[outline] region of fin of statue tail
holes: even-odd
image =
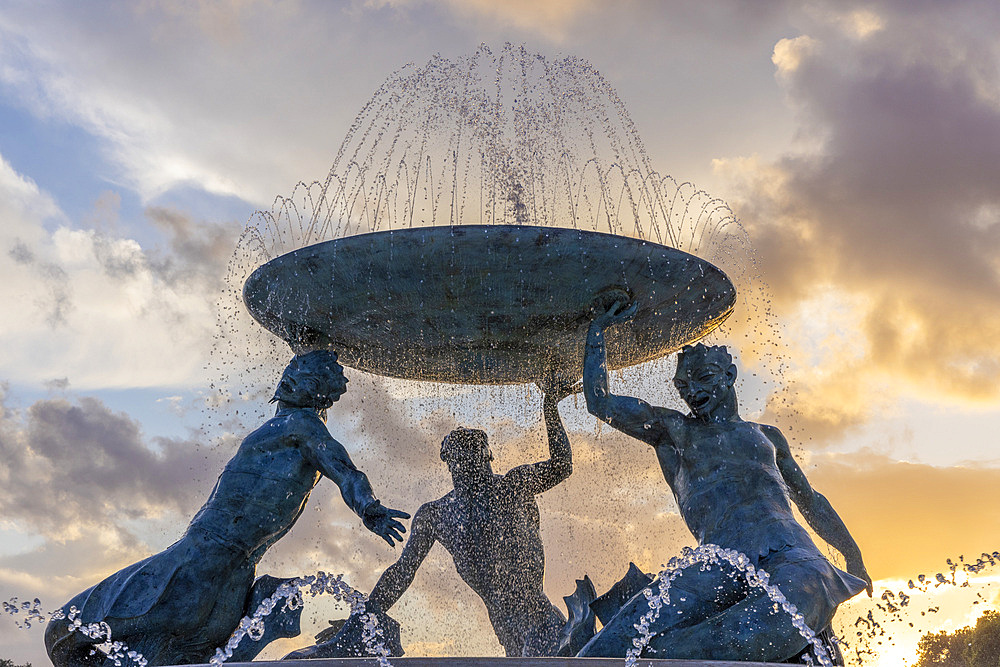
[[[615,584],[604,594],[597,598],[591,603],[591,607],[602,625],[607,625],[619,610],[637,593],[648,586],[654,581],[654,577],[641,571],[634,563],[630,562],[628,570],[624,577]]]
[[[568,619],[561,632],[560,637],[559,649],[556,655],[570,657],[575,655],[596,634],[596,616],[590,605],[597,599],[596,590],[589,576],[585,575],[583,579],[576,580],[576,589],[572,595],[563,598],[567,608]]]

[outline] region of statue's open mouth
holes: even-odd
[[[699,409],[709,403],[711,396],[703,394],[692,398],[687,403],[694,409]]]

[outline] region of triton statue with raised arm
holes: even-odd
[[[484,601],[495,633],[508,657],[555,655],[559,651],[566,619],[547,597],[543,589],[545,559],[539,529],[539,509],[535,497],[565,480],[572,472],[571,446],[559,417],[558,402],[572,391],[569,383],[554,381],[543,384],[543,411],[550,455],[549,459],[516,467],[501,476],[493,471],[486,432],[459,427],[448,434],[442,441],[440,455],[452,476],[454,489],[441,498],[421,505],[413,517],[410,536],[399,559],[382,573],[369,597],[366,610],[383,617],[412,583],[418,569],[435,542],[442,544],[452,557],[459,575]],[[351,617],[337,635],[315,646],[292,652],[286,659],[336,657],[365,654],[359,646],[360,628],[358,617]]]
[[[587,338],[584,371],[584,391],[589,412],[615,428],[652,446],[663,474],[674,494],[680,513],[699,545],[712,544],[744,553],[755,567],[763,569],[803,616],[807,625],[819,634],[828,629],[838,605],[863,590],[873,590],[859,548],[826,498],[811,487],[778,428],[742,420],[739,414],[734,384],[738,370],[724,346],[687,345],[679,354],[674,385],[691,412],[687,414],[609,392],[604,330],[633,316],[637,306],[619,302],[593,319]],[[744,578],[725,566],[685,569],[671,584],[669,604],[652,623],[652,636],[643,657],[780,662],[795,657],[807,649],[807,642],[784,614],[775,614],[774,604],[761,590],[749,590]],[[630,598],[578,655],[624,657],[637,633],[634,626],[649,608],[642,591]],[[792,514],[792,501],[815,532],[844,555],[849,575],[831,565]]]

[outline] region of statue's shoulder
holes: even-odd
[[[444,509],[448,506],[456,502],[457,496],[456,491],[453,489],[440,498],[428,502],[421,506],[421,509],[428,508],[428,511],[440,511]]]
[[[783,450],[788,449],[788,444],[785,438],[779,429],[775,426],[767,424],[763,424],[748,422],[753,425],[778,448]]]
[[[433,524],[444,514],[447,513],[448,508],[454,501],[455,495],[453,491],[438,499],[430,501],[423,504],[418,508],[414,516],[414,520],[419,516],[421,520],[426,520]]]
[[[306,408],[296,408],[288,410],[283,410],[273,417],[260,428],[273,431],[278,435],[307,438],[312,435],[326,433],[326,427],[324,423],[314,411]]]
[[[649,427],[642,425],[648,430],[660,432],[673,438],[688,433],[690,429],[697,428],[703,423],[694,416],[671,408],[657,407],[649,421]]]

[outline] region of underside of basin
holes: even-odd
[[[321,348],[336,349],[344,365],[386,376],[457,383],[496,384],[531,382],[550,369],[575,377],[581,377],[585,336],[595,308],[605,308],[622,298],[639,303],[635,318],[608,331],[608,368],[618,369],[660,357],[704,336],[731,314],[736,292],[726,275],[712,264],[677,249],[644,240],[575,229],[504,225],[411,228],[351,236],[308,246],[279,257],[258,268],[245,282],[243,298],[252,316],[298,351]]]

